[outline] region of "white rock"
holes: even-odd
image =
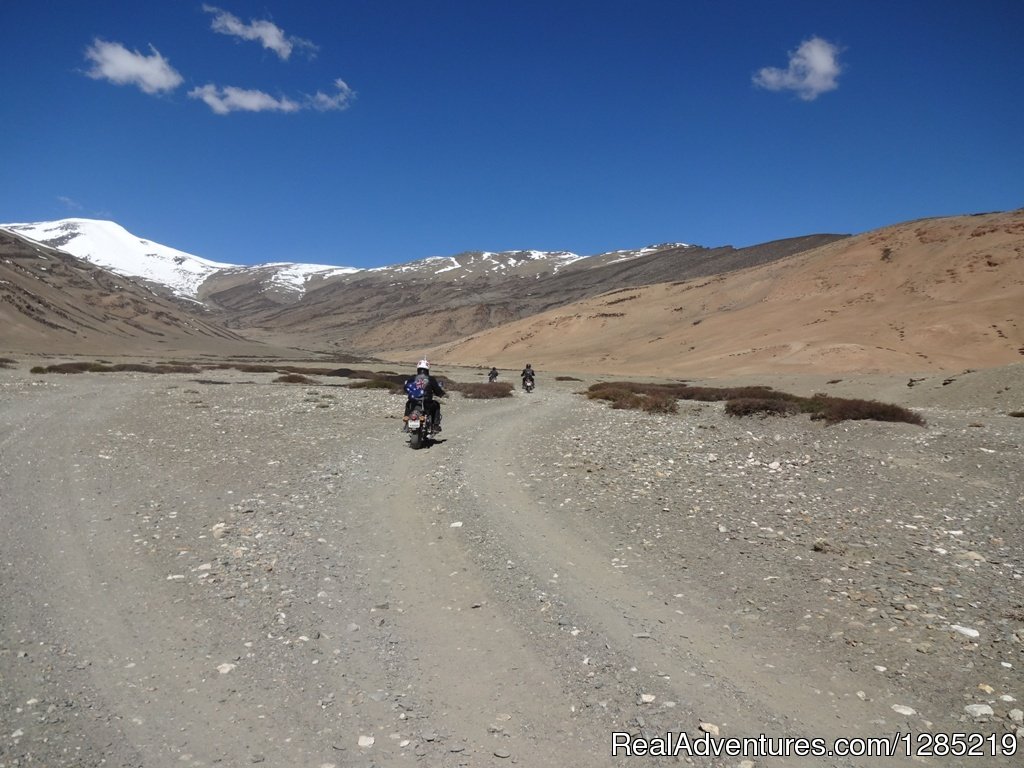
[[[701,731],[710,735],[714,737],[718,737],[720,733],[719,727],[717,725],[707,722],[700,722],[699,727]]]
[[[236,667],[236,665],[232,663],[223,663],[217,667],[219,673],[223,675],[232,672]]]
[[[972,638],[977,638],[980,636],[980,632],[975,629],[955,624],[950,625],[950,629],[967,637]]]
[[[459,521],[450,524],[451,529],[452,528],[460,528],[463,526],[463,522]]]
[[[640,701],[643,703],[652,703],[656,700],[656,696],[651,694],[640,694]]]
[[[375,743],[375,739],[373,736],[365,735],[360,735],[358,739],[358,746],[365,748],[371,747]]]
[[[964,710],[969,716],[976,718],[991,716],[994,714],[992,707],[986,704],[974,704],[965,706]]]
[[[891,706],[892,710],[897,713],[906,716],[912,716],[917,714],[916,710],[908,706],[899,704],[895,704]]]
[[[1011,721],[1019,725],[1024,724],[1024,710],[1018,709],[1013,709],[1009,711],[1008,716]]]

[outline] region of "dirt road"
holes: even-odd
[[[635,455],[636,468],[594,458],[604,444],[652,450],[681,434],[692,449],[700,429],[723,419],[709,410],[660,419],[601,410],[562,385],[501,401],[450,400],[441,441],[419,452],[405,448],[394,395],[321,385],[275,385],[266,377],[227,372],[204,378],[136,374],[45,377],[3,371],[0,411],[0,766],[399,766],[589,766],[676,763],[676,758],[612,756],[613,733],[743,736],[870,737],[902,731],[961,730],[1013,740],[1011,702],[996,705],[992,718],[964,722],[959,674],[988,683],[995,697],[1020,683],[1021,647],[1011,640],[1024,618],[992,620],[1010,640],[991,658],[955,642],[946,615],[928,620],[943,633],[925,666],[885,677],[850,654],[872,647],[874,665],[917,627],[901,618],[896,631],[861,620],[858,641],[832,631],[840,615],[805,567],[823,548],[792,559],[785,548],[805,540],[757,530],[756,557],[717,542],[731,526],[708,521],[704,542],[687,526],[700,494],[721,488],[726,466],[702,448],[672,461]],[[738,755],[693,761],[700,765],[905,765],[908,759],[826,757],[778,760]],[[1009,607],[1019,598],[1019,520],[998,531],[980,523],[1011,555],[990,559],[1007,572]],[[886,426],[887,451],[918,451],[918,428]],[[984,456],[997,478],[1019,448],[1019,431]],[[998,514],[1021,500],[1019,485],[978,490]],[[1014,757],[917,759],[917,765],[1011,765]],[[833,566],[849,577],[857,558]]]

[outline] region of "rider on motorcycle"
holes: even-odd
[[[499,375],[498,371],[493,365],[488,374],[488,379],[490,383],[494,383],[497,379]]]
[[[419,375],[427,376],[428,382],[423,399],[424,405],[430,416],[434,432],[441,432],[441,412],[440,405],[433,397],[443,397],[447,394],[435,376],[429,374],[430,365],[427,359],[419,360],[416,375],[406,380],[406,386],[410,385]],[[416,403],[414,398],[408,397],[405,408],[405,416],[408,417]]]
[[[521,374],[522,379],[524,388],[525,388],[527,379],[529,379],[532,385],[535,381],[535,373],[530,363],[527,363]]]

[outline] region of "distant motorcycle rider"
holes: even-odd
[[[494,367],[492,367],[488,374],[488,379],[490,383],[494,383],[497,379],[499,375],[498,370]]]
[[[530,363],[527,363],[521,374],[521,378],[525,389],[527,380],[529,380],[532,386],[535,382],[535,372]]]
[[[405,381],[405,388],[407,392],[415,385],[417,378],[426,377],[426,383],[423,389],[424,406],[430,416],[434,432],[441,432],[441,413],[440,404],[433,398],[447,396],[445,391],[436,377],[430,374],[430,364],[425,358],[418,362],[416,374]],[[410,396],[407,400],[405,408],[405,416],[408,417],[416,404],[416,399]]]

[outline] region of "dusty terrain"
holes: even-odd
[[[378,391],[345,389],[333,378],[311,385],[272,384],[273,375],[218,371],[205,376],[133,374],[32,375],[22,366],[0,373],[0,766],[494,766],[602,766],[636,762],[611,755],[612,733],[700,735],[700,724],[725,736],[881,736],[896,732],[963,732],[1012,739],[1024,709],[1024,480],[1020,472],[1024,425],[1020,366],[909,382],[906,377],[779,381],[780,387],[896,399],[919,409],[929,426],[859,422],[826,427],[805,418],[732,420],[715,404],[682,403],[677,416],[614,411],[575,395],[587,382],[557,382],[543,371],[536,392],[495,401],[447,400],[444,439],[424,451],[408,450],[399,429],[400,398]],[[909,765],[907,758],[764,759],[737,756],[696,765]],[[1016,765],[1019,756],[991,756],[918,758],[922,765]],[[477,371],[454,371],[457,380],[479,380]]]
[[[426,350],[432,360],[453,364],[513,366],[527,360],[547,368],[669,376],[725,376],[746,373],[886,373],[908,371],[940,372],[1005,365],[1024,361],[1024,209],[1013,212],[923,220],[887,227],[805,251],[771,263],[724,274],[612,291]],[[381,351],[389,359],[415,360],[424,349]]]

